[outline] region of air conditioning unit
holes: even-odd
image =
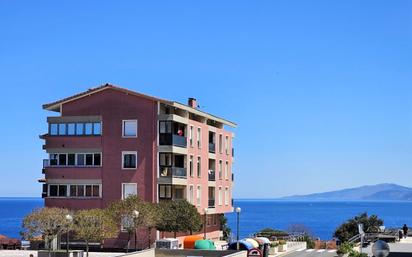
[[[162,239],[156,240],[156,248],[159,249],[179,249],[179,241],[177,239],[173,238],[166,238]]]

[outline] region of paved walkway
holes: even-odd
[[[337,256],[336,254],[336,250],[329,250],[321,249],[317,250],[313,249],[300,249],[285,255],[283,256],[288,257],[333,257]]]

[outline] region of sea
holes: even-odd
[[[258,200],[234,200],[234,206],[241,208],[239,219],[239,233],[241,238],[248,237],[254,233],[264,228],[271,228],[283,230],[287,230],[294,225],[304,226],[311,232],[313,236],[318,237],[323,240],[331,239],[334,231],[341,223],[354,216],[364,212],[377,215],[383,219],[386,227],[400,227],[404,224],[412,225],[412,202],[366,201],[352,201],[326,202],[302,201]],[[0,198],[0,234],[15,238],[20,238],[21,225],[24,216],[28,214],[34,209],[43,207],[44,201],[40,198]],[[236,233],[236,226],[237,216],[235,212],[226,214],[228,220],[228,224],[231,228],[233,233]]]

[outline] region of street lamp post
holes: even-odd
[[[65,217],[69,224],[68,223],[66,234],[66,253],[67,257],[69,257],[69,229],[71,224],[73,220],[73,217],[69,214],[68,213]]]
[[[237,250],[241,249],[240,248],[239,237],[239,223],[241,208],[239,207],[238,206],[235,210],[237,214]]]
[[[206,230],[207,216],[208,208],[205,208],[204,211],[204,239],[206,239],[206,235],[207,231]]]
[[[135,243],[134,247],[135,245],[135,251],[137,251],[137,228],[136,224],[134,224],[135,230],[135,234],[134,239]],[[140,213],[138,212],[140,211],[135,210],[133,211],[134,223],[136,223]]]

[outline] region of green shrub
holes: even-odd
[[[277,242],[271,242],[270,245],[270,247],[275,247],[279,246],[279,243]]]

